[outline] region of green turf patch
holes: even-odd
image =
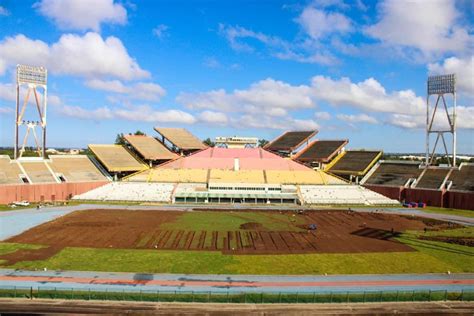
[[[474,250],[470,247],[417,239],[414,235],[405,234],[398,239],[419,251],[407,252],[377,253],[345,254],[300,254],[278,255],[225,255],[219,252],[205,251],[168,251],[146,250],[71,248],[66,248],[48,260],[16,263],[8,268],[38,269],[46,267],[50,269],[121,272],[171,273],[222,274],[371,274],[400,273],[417,273],[474,272],[472,261]]]
[[[196,211],[192,212],[186,212],[179,216],[174,221],[161,224],[159,229],[168,230],[221,231],[232,231],[241,230],[240,225],[251,222],[261,224],[263,229],[271,231],[304,231],[296,225],[304,224],[304,220],[297,215],[296,216],[272,212],[229,212],[209,211],[205,212],[201,211]]]
[[[445,208],[433,207],[430,206],[425,208],[419,209],[420,211],[430,213],[434,213],[450,215],[454,215],[458,216],[474,218],[474,211],[470,210],[453,209],[449,208]]]
[[[0,255],[4,255],[5,254],[14,252],[21,249],[38,249],[43,247],[39,245],[28,244],[12,243],[4,242],[0,242]]]

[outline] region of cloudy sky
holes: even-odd
[[[385,0],[378,2],[366,0],[321,0],[304,2],[282,1],[220,1],[50,0],[30,1],[0,0],[0,146],[12,146],[14,130],[14,70],[16,64],[41,65],[48,67],[48,143],[50,147],[85,146],[89,143],[111,143],[119,132],[130,132],[140,129],[153,135],[152,126],[186,127],[201,138],[220,136],[254,136],[270,139],[289,129],[318,129],[320,139],[349,138],[349,148],[373,148],[392,152],[424,150],[426,79],[429,74],[456,73],[458,81],[458,148],[461,153],[474,154],[474,12],[474,2],[467,0]]]

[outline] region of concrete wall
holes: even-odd
[[[376,185],[365,185],[365,187],[371,190],[390,198],[408,202],[423,202],[430,206],[474,210],[474,192],[441,191],[435,190],[416,188],[392,187]]]
[[[64,201],[69,199],[74,195],[83,193],[109,183],[107,180],[102,182],[64,183],[38,184],[30,184],[4,185],[0,186],[0,204],[6,204],[18,201],[26,200],[32,202]]]

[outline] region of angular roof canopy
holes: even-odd
[[[171,143],[182,150],[198,150],[207,148],[207,146],[198,138],[185,129],[183,128],[166,128],[154,127],[155,131],[161,135]]]
[[[125,135],[124,138],[144,159],[149,160],[169,160],[174,159],[179,157],[178,155],[172,152],[164,145],[154,138],[150,136],[142,135]]]
[[[268,150],[275,151],[292,151],[300,147],[303,143],[307,141],[312,137],[319,131],[315,130],[312,130],[310,131],[290,131],[286,132],[271,142],[267,144],[264,148]]]
[[[97,158],[105,167],[109,172],[130,172],[143,170],[148,168],[143,164],[139,161],[126,149],[120,145],[96,144],[92,144],[88,147],[94,154]]]
[[[332,159],[348,142],[348,140],[316,140],[310,144],[298,153],[293,159],[303,162],[311,162],[315,161],[326,162]]]

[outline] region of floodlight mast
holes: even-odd
[[[43,67],[30,66],[24,65],[17,65],[16,96],[15,140],[14,153],[14,159],[21,158],[25,150],[29,135],[31,130],[34,137],[38,156],[46,158],[46,129],[47,123],[46,119],[47,105],[47,69]],[[26,109],[29,103],[29,99],[32,92],[34,95],[34,101],[38,112],[37,121],[24,119]],[[21,148],[19,146],[19,131],[22,126],[26,127],[25,134]],[[23,102],[20,106],[20,92],[22,86],[27,86],[27,91]],[[40,143],[35,129],[38,125],[42,130],[42,142]],[[42,88],[43,92],[43,97],[40,99],[37,88]]]
[[[456,167],[456,78],[455,74],[449,74],[447,75],[428,76],[427,86],[426,111],[426,156],[425,167],[432,165],[435,159],[437,145],[441,138],[449,167]],[[449,131],[440,127],[434,126],[437,110],[441,100],[445,111],[446,121],[449,127]],[[449,133],[452,134],[452,161],[451,159],[444,135]],[[453,98],[452,114],[450,114],[448,108],[445,95],[448,95],[451,94]],[[430,96],[435,95],[437,96],[433,111],[430,116]],[[430,134],[437,134],[436,140],[432,149],[430,147]]]

